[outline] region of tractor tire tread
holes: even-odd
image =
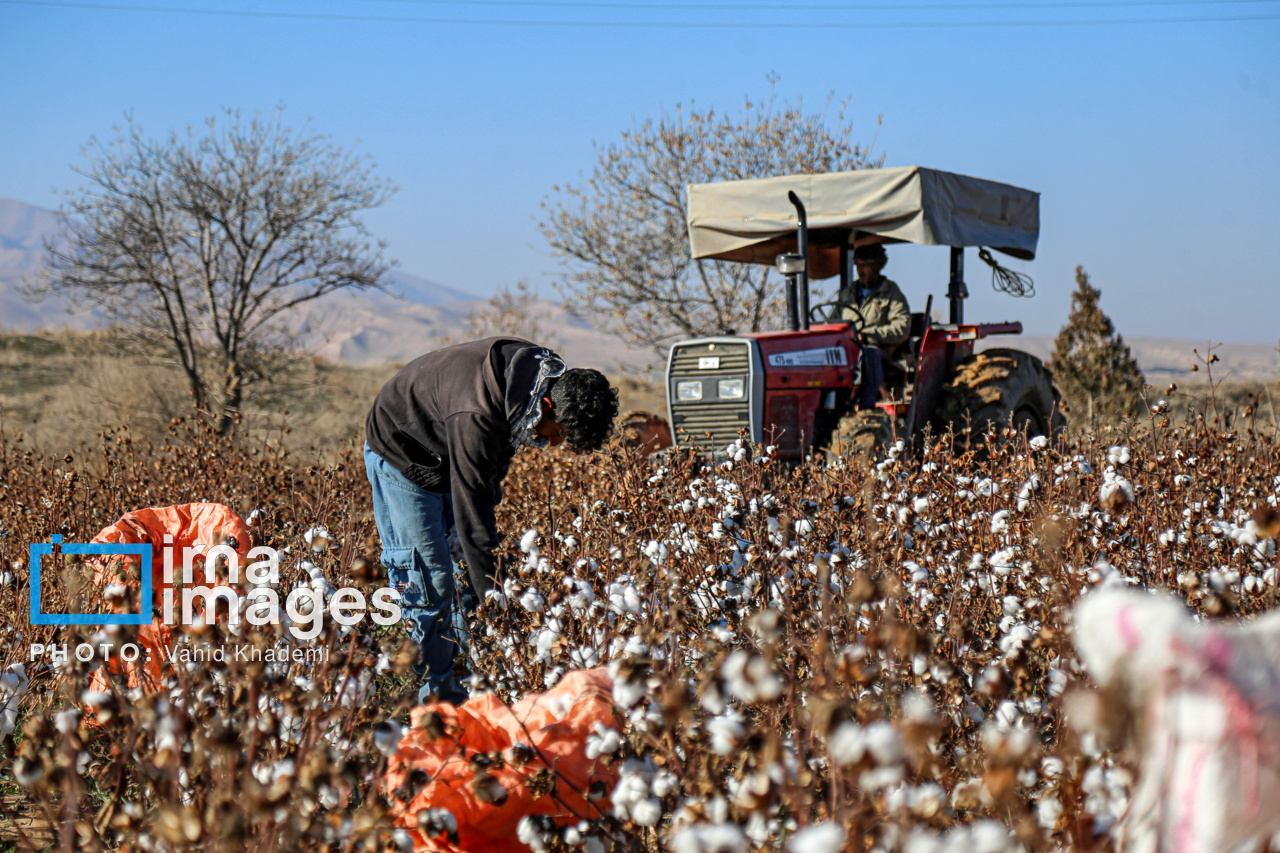
[[[842,418],[837,425],[826,450],[829,459],[834,461],[852,457],[879,458],[894,440],[894,420],[886,413],[878,409],[854,412]]]
[[[935,431],[940,434],[951,427],[958,436],[969,426],[975,433],[1007,426],[1016,412],[1031,409],[1039,422],[1034,433],[1056,438],[1066,427],[1060,394],[1053,383],[1051,373],[1036,356],[1021,351],[1001,348],[973,354],[959,363],[940,391],[938,405],[933,419]]]

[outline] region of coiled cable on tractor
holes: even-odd
[[[978,257],[992,268],[992,285],[994,290],[1005,293],[1014,297],[1033,297],[1035,293],[1033,280],[1029,275],[1009,269],[1000,265],[987,248],[979,248]]]

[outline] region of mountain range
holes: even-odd
[[[322,358],[358,365],[405,362],[437,346],[443,338],[458,336],[470,314],[488,301],[468,292],[393,268],[385,291],[339,291],[308,305],[299,315],[302,345]],[[21,331],[56,328],[89,329],[101,324],[100,317],[91,311],[72,312],[65,299],[51,298],[34,304],[21,291],[21,284],[38,275],[45,264],[44,241],[57,236],[57,217],[52,211],[15,200],[0,198],[0,330]],[[531,307],[537,321],[549,334],[549,341],[571,364],[595,366],[608,372],[645,364],[647,354],[629,349],[615,337],[595,330],[590,324],[570,314],[559,303],[540,299]]]
[[[359,365],[407,361],[464,331],[466,318],[486,301],[470,292],[393,269],[387,291],[338,292],[314,303],[307,310],[303,344],[322,358]],[[20,282],[38,274],[44,265],[43,241],[57,235],[57,219],[53,211],[14,200],[0,198],[0,329],[30,331],[43,328],[90,329],[101,322],[93,313],[69,313],[67,303],[53,298],[34,305],[19,291]],[[642,368],[652,360],[651,353],[629,349],[614,335],[605,334],[550,300],[538,300],[531,310],[539,324],[555,338],[551,342],[571,364],[593,365],[607,371]],[[1126,339],[1151,383],[1204,379],[1205,371],[1190,372],[1196,361],[1193,347],[1204,353],[1209,342],[1139,336]],[[1271,380],[1280,375],[1280,351],[1265,344],[1225,343],[1213,350],[1220,360],[1214,367],[1215,376],[1241,380]],[[983,342],[986,346],[1014,346],[1047,359],[1054,343],[1051,335],[1024,335],[1017,338],[996,337]]]

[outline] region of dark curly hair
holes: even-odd
[[[617,392],[602,373],[593,369],[574,368],[568,370],[556,379],[549,392],[553,407],[550,415],[560,424],[563,437],[573,450],[580,452],[598,450],[611,434],[619,406]]]

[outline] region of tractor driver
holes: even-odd
[[[910,311],[907,300],[897,285],[881,274],[888,257],[882,244],[872,244],[855,247],[854,258],[857,280],[837,293],[831,321],[861,322],[861,359],[862,379],[857,405],[858,409],[874,409],[885,375],[885,362],[897,348],[907,340],[910,328]]]

